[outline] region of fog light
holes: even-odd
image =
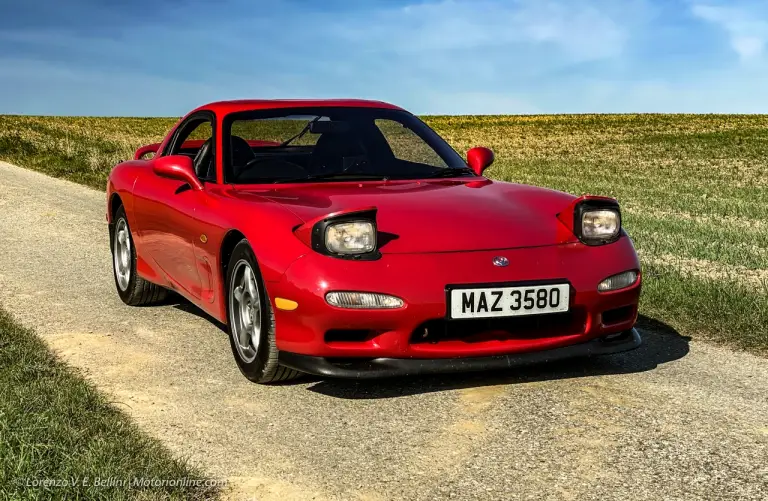
[[[637,271],[632,270],[609,277],[602,281],[598,286],[598,291],[605,292],[626,288],[634,284],[638,280],[638,275]]]
[[[375,293],[355,292],[328,292],[325,297],[328,304],[341,308],[364,309],[390,309],[403,307],[404,303],[403,299],[388,295]]]

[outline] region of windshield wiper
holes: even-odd
[[[425,178],[440,178],[460,176],[470,174],[475,175],[474,171],[468,168],[464,167],[453,167],[449,168],[442,168],[438,171],[433,172],[432,174]]]
[[[355,180],[389,180],[388,176],[376,174],[362,174],[339,172],[333,172],[331,173],[317,174],[299,178],[279,179],[274,181],[275,184],[280,183],[309,182],[328,179],[340,179],[352,181]]]
[[[318,121],[322,116],[316,116],[315,118],[308,122],[304,128],[297,134],[281,143],[278,147],[284,147],[288,145],[294,141],[299,139],[303,137],[309,130],[312,124]]]

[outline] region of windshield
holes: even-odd
[[[319,108],[266,110],[233,114],[226,118],[224,128],[224,148],[225,182],[241,184],[379,179],[412,179],[453,176],[474,175],[459,155],[432,130],[412,114],[397,109],[325,107]]]

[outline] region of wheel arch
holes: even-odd
[[[231,273],[228,267],[233,254],[239,243],[245,241],[251,249],[248,253],[256,259],[255,251],[250,240],[239,230],[231,229],[225,234],[220,246],[220,270],[223,286],[223,304],[225,308],[225,322],[228,326],[230,343],[236,362],[241,372],[251,381],[261,383],[272,383],[284,381],[298,377],[301,373],[280,364],[276,344],[276,327],[273,307],[257,262],[253,264],[258,268],[253,270],[256,275],[257,287],[264,288],[260,292],[260,304],[264,305],[265,310],[261,310],[263,314],[268,313],[268,327],[264,328],[263,323],[259,334],[262,342],[256,350],[255,358],[248,360],[243,359],[237,340],[238,334],[236,330],[239,322],[234,325],[230,323],[229,298],[230,294],[228,289],[227,276]]]
[[[109,203],[108,208],[109,206],[109,224],[108,224],[110,244],[110,249],[112,252],[114,245],[115,219],[116,214],[120,207],[125,208],[121,198],[117,192],[115,192],[110,195]]]
[[[226,298],[226,280],[229,263],[232,253],[239,242],[246,238],[244,234],[238,230],[234,229],[230,229],[226,234],[222,240],[219,256],[220,256],[219,277],[223,286],[223,293]]]
[[[110,213],[110,221],[114,224],[114,218],[119,207],[124,205],[119,193],[115,192],[111,194],[109,203]]]

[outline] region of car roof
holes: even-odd
[[[362,107],[388,109],[402,110],[402,108],[396,106],[382,101],[355,99],[284,99],[274,100],[264,99],[260,100],[256,99],[250,100],[235,100],[214,102],[201,106],[193,111],[194,112],[206,110],[225,115],[234,112],[269,109],[288,108],[333,107]]]

